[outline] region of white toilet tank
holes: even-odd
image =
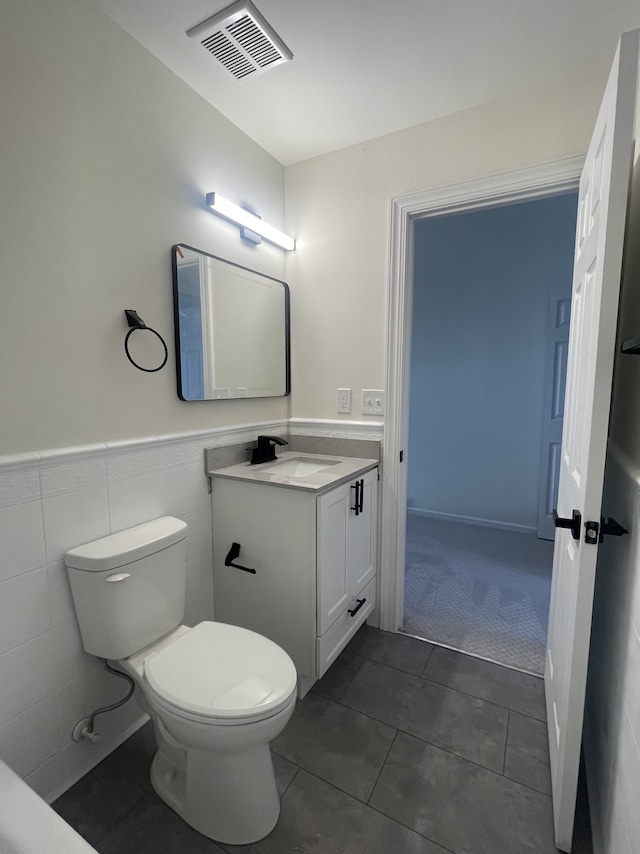
[[[173,517],[164,517],[108,536],[68,551],[65,557],[74,602],[85,650],[96,657],[115,660],[124,659],[146,647],[181,624],[184,616],[187,523]]]

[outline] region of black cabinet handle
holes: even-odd
[[[356,600],[358,604],[352,609],[348,609],[348,613],[353,617],[363,606],[366,602],[366,598],[362,598],[364,599],[360,599]]]
[[[361,489],[362,481],[358,480],[353,484],[351,486],[351,490],[355,489],[355,504],[350,509],[354,511],[357,517],[361,511],[362,513],[361,500]]]
[[[351,485],[351,489],[355,489],[355,504],[350,509],[354,511],[356,516],[357,516],[364,512],[364,478],[358,480],[353,484]]]
[[[243,566],[233,562],[239,555],[241,546],[237,543],[233,543],[225,559],[225,566],[230,566],[256,575],[256,569]]]

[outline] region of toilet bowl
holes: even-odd
[[[136,682],[136,699],[153,721],[158,748],[151,767],[151,780],[157,794],[195,829],[211,839],[230,844],[249,844],[266,836],[276,824],[280,807],[269,744],[282,731],[292,714],[296,699],[296,669],[287,653],[270,640],[246,629],[209,620],[190,628],[174,621],[183,615],[186,524],[169,516],[67,552],[66,561],[85,649],[92,654],[115,660]],[[183,575],[182,582],[176,585],[176,576]]]
[[[282,731],[292,714],[296,699],[296,672],[288,655],[277,645],[257,634],[229,624],[202,622],[189,631],[182,625],[158,651],[155,646],[119,664],[133,676],[147,703],[147,707],[156,727],[159,750],[152,765],[151,778],[156,793],[198,831],[213,839],[230,844],[245,844],[265,837],[277,823],[280,807],[269,744]]]

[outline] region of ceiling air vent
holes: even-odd
[[[248,0],[240,0],[187,31],[189,38],[197,38],[203,46],[213,56],[238,80],[260,73],[293,58],[292,53],[252,3]]]

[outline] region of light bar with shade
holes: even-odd
[[[214,192],[206,194],[206,206],[218,215],[238,225],[258,234],[267,241],[279,246],[284,249],[290,251],[295,249],[295,240],[287,235],[266,223],[256,215],[236,205]]]

